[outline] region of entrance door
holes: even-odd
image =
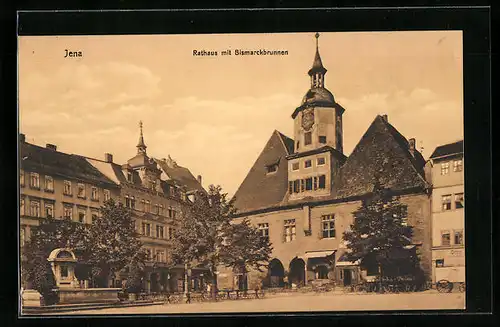
[[[352,281],[352,274],[350,269],[344,269],[343,272],[344,277],[343,275],[344,286],[346,286],[351,285]]]

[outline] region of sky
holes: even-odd
[[[60,151],[104,160],[104,153],[112,153],[115,162],[122,164],[135,155],[139,134],[139,120],[143,121],[144,137],[149,157],[166,158],[169,154],[179,165],[189,168],[194,176],[203,175],[203,187],[217,183],[230,195],[234,194],[275,129],[288,136],[293,137],[293,123],[291,115],[310,87],[308,72],[313,62],[316,41],[313,33],[276,33],[268,34],[140,35],[94,36],[19,36],[18,69],[19,127],[28,142],[43,146],[47,143],[56,144]],[[343,116],[344,154],[349,155],[377,114],[387,114],[389,121],[407,138],[415,138],[426,159],[438,145],[463,139],[463,96],[462,33],[458,31],[402,31],[398,32],[364,32],[320,33],[319,48],[323,64],[328,71],[325,77],[325,86],[346,110]],[[221,50],[251,49],[288,50],[288,56],[235,56],[221,56]],[[193,50],[218,51],[218,56],[193,56]],[[83,52],[81,57],[65,57],[66,50]]]

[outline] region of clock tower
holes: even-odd
[[[331,92],[325,88],[325,76],[328,70],[323,66],[319,50],[319,33],[316,33],[316,51],[312,67],[308,72],[310,79],[311,87],[303,98],[300,106],[296,108],[292,115],[294,122],[294,153],[288,156],[289,166],[289,190],[290,198],[301,198],[307,196],[318,196],[331,194],[333,184],[333,177],[346,159],[343,153],[342,120],[342,116],[345,110],[341,105],[336,102]]]

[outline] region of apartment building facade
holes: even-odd
[[[30,237],[32,228],[39,225],[40,220],[48,217],[59,218],[68,218],[76,222],[90,224],[100,216],[99,210],[106,200],[113,199],[130,209],[147,256],[146,271],[143,288],[148,292],[181,291],[185,288],[184,282],[185,274],[184,265],[172,265],[172,242],[179,222],[197,192],[204,192],[201,182],[201,176],[195,178],[188,169],[179,165],[171,157],[160,159],[150,158],[147,154],[141,126],[141,131],[136,155],[124,164],[114,163],[112,154],[106,153],[103,160],[96,159],[74,154],[68,154],[57,151],[57,146],[49,144],[45,147],[27,143],[23,134],[20,135],[20,239],[21,251],[24,244]],[[193,267],[191,279],[192,287],[196,289],[203,287],[205,269],[201,267]],[[127,278],[127,270],[110,277],[109,286],[121,287]],[[24,280],[23,287],[29,287]]]
[[[463,140],[455,142],[438,146],[431,155],[429,161],[433,188],[432,201],[432,245],[433,283],[443,279],[452,282],[465,281],[465,239],[464,164]]]

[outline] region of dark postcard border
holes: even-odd
[[[17,32],[21,35],[150,34],[228,33],[354,31],[433,30],[462,30],[464,43],[464,110],[465,135],[466,221],[467,243],[466,253],[467,267],[467,312],[491,312],[492,281],[491,214],[491,144],[490,129],[491,125],[490,92],[490,8],[430,8],[400,9],[314,10],[276,10],[160,11],[51,12],[18,12]],[[11,100],[10,105],[5,104],[3,113],[8,116],[10,124],[4,128],[10,138],[4,138],[3,145],[11,154],[5,157],[13,160],[2,160],[1,164],[10,164],[9,171],[16,169],[17,143],[16,89],[12,88],[5,99]],[[16,194],[4,192],[3,201],[12,204],[4,229],[10,231],[4,241],[8,240],[10,250],[16,242],[17,223],[11,218],[17,213]],[[16,78],[16,36],[9,38],[15,48],[4,53],[11,62],[2,64],[5,71]],[[377,323],[393,319],[408,322],[407,315],[387,317],[388,312],[378,312]],[[13,190],[17,184],[17,174],[6,174],[8,189]],[[15,256],[8,266],[13,268],[12,281],[17,277],[17,260]],[[470,319],[478,322],[479,317],[463,317],[451,316],[452,320],[464,322]],[[13,298],[6,305],[13,304],[17,296],[17,283],[7,283],[13,286]],[[348,316],[359,316],[361,313],[347,313]],[[337,317],[332,322],[346,321]],[[317,313],[318,317],[328,317],[323,313]],[[412,322],[422,321],[413,316]],[[197,320],[194,316],[190,315],[190,320]],[[51,319],[47,321],[52,324],[56,321]],[[310,324],[313,317],[307,317]],[[248,323],[255,320],[247,318]],[[37,324],[43,320],[36,319]]]

